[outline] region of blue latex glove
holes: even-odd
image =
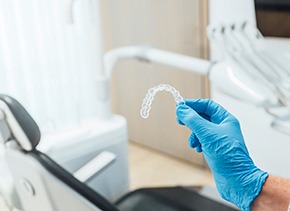
[[[265,181],[268,175],[268,173],[257,168],[250,157],[243,138],[238,120],[226,110],[218,104],[208,99],[201,99],[197,100],[186,100],[185,105],[179,104],[176,111],[178,123],[185,125],[191,129],[192,133],[188,140],[191,147],[196,148],[198,152],[203,152],[206,160],[210,168],[214,175],[215,182],[220,195],[226,200],[231,202],[244,211],[248,211],[252,202],[260,192]]]

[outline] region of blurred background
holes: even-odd
[[[147,186],[173,185],[213,185],[212,176],[202,155],[189,147],[187,141],[191,131],[176,123],[175,103],[169,93],[161,92],[156,96],[148,119],[142,119],[139,113],[143,99],[148,89],[161,83],[169,84],[176,88],[184,98],[211,98],[232,112],[240,120],[249,150],[257,165],[275,174],[290,178],[289,158],[288,153],[290,144],[288,135],[274,130],[271,126],[272,117],[265,112],[264,108],[231,97],[218,89],[215,84],[211,84],[207,76],[134,58],[122,60],[114,66],[111,77],[103,83],[108,83],[105,97],[99,93],[104,91],[100,87],[106,74],[104,70],[103,56],[114,48],[139,45],[152,47],[215,62],[223,59],[221,49],[210,42],[207,36],[207,25],[214,25],[247,22],[257,27],[265,37],[265,42],[273,52],[290,51],[290,24],[288,24],[290,5],[289,1],[255,0],[157,0],[51,0],[47,1],[29,0],[0,0],[0,92],[11,96],[20,101],[37,122],[43,135],[43,142],[39,149],[45,151],[70,170],[78,168],[103,149],[110,150],[123,158],[111,172],[129,171],[130,180],[125,172],[119,183],[125,181],[131,184],[130,189]],[[114,118],[103,118],[104,108],[101,102],[103,99],[108,100],[107,106]],[[91,142],[93,144],[71,155],[70,150]],[[99,180],[89,184],[99,189]],[[81,159],[77,167],[71,164]],[[100,143],[107,143],[106,147],[101,147]],[[129,187],[122,187],[122,193]]]

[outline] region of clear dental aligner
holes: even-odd
[[[142,107],[140,111],[140,115],[144,118],[148,118],[152,103],[157,92],[162,91],[167,91],[171,93],[174,98],[175,102],[179,104],[182,103],[184,103],[184,99],[183,98],[180,94],[175,88],[168,84],[160,84],[160,85],[150,88],[147,93],[143,100]]]

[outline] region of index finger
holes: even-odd
[[[209,117],[209,119],[212,123],[219,124],[226,121],[235,119],[235,117],[231,114],[219,104],[209,99],[195,99],[191,100],[187,99],[188,100],[185,100],[186,105],[187,105],[193,109],[198,113],[201,115],[205,115]]]

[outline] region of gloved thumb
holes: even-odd
[[[200,133],[210,127],[210,122],[202,117],[194,110],[188,106],[184,104],[181,104],[180,106],[179,104],[176,110],[176,114],[179,121],[180,121],[188,127],[189,127],[194,134],[198,137]]]

